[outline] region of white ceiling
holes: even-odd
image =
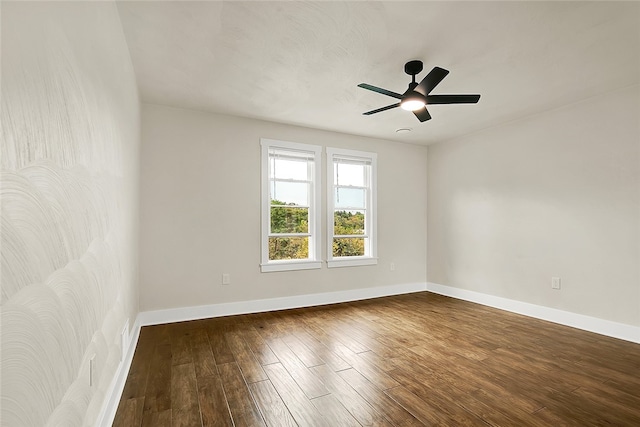
[[[360,2],[176,1],[170,2],[128,1],[117,4],[134,65],[143,102],[210,111],[412,143],[427,144],[450,139],[640,82],[640,2]],[[433,119],[421,124],[412,114],[399,108],[364,117],[361,112],[391,104],[397,100],[356,87],[363,82],[402,93],[411,79],[403,70],[405,61],[422,59],[425,68],[418,80],[436,65],[451,71],[432,93],[481,93],[478,105],[437,105],[429,108]],[[400,134],[395,129],[410,127],[413,132]]]

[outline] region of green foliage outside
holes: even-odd
[[[308,248],[308,237],[271,237],[269,240],[269,259],[272,260],[301,259],[306,259],[309,257]]]
[[[353,235],[364,234],[365,219],[363,212],[334,211],[334,235]],[[362,256],[365,254],[364,247],[364,238],[337,238],[333,240],[333,257]]]
[[[297,207],[293,204],[286,204],[277,200],[271,200],[271,233],[308,233],[308,208]]]
[[[271,233],[308,233],[308,208],[302,208],[298,207],[294,204],[289,204],[276,200],[271,200]],[[269,237],[269,259],[274,260],[297,259],[305,259],[309,257],[308,248],[308,237]]]
[[[308,208],[303,208],[276,200],[271,200],[271,233],[308,233],[309,222],[308,213]],[[309,237],[269,237],[269,260],[304,259],[309,258]],[[334,235],[353,235],[364,234],[364,214],[360,212],[336,211],[334,215]],[[360,256],[364,255],[364,238],[338,238],[333,239],[333,257]]]

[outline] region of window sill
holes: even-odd
[[[316,269],[320,269],[322,265],[321,261],[312,261],[308,260],[296,261],[297,260],[290,261],[275,261],[265,264],[261,264],[261,272],[269,272],[286,271],[299,270]]]
[[[348,259],[333,259],[327,261],[327,267],[330,268],[351,267],[354,266],[377,265],[377,258],[369,257],[351,257]]]

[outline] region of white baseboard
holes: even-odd
[[[640,344],[640,327],[610,321],[574,313],[537,305],[476,292],[434,283],[427,283],[427,291],[488,306],[511,312],[576,328]]]
[[[111,427],[115,418],[116,413],[125,385],[139,337],[141,326],[138,320],[139,315],[130,333],[130,339],[126,351],[126,355],[119,365],[112,381],[105,395],[106,399],[101,412],[95,426],[106,427]]]
[[[285,297],[208,305],[141,312],[138,317],[141,326],[201,319],[205,318],[254,313],[322,305],[352,301],[423,291],[427,291],[425,283],[413,283],[360,289]]]

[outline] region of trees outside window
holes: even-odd
[[[328,246],[328,267],[335,267],[377,264],[376,229],[376,175],[377,157],[375,153],[364,152],[331,148],[327,148],[327,208],[329,245]]]
[[[320,268],[319,210],[321,147],[312,145],[262,139],[262,261],[261,265],[262,271],[275,271],[299,269]]]

